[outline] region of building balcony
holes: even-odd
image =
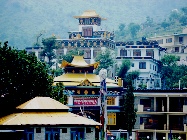
[[[143,123],[141,124],[140,125],[140,130],[150,129],[163,130],[170,130],[170,129],[173,130],[177,130],[186,132],[187,128],[186,124],[172,124],[169,129],[168,129],[167,129],[167,125],[166,124],[158,125],[158,123],[148,124]]]
[[[150,107],[146,107],[143,105],[138,104],[138,107],[137,112],[146,112],[144,113],[151,112],[155,112],[155,113],[158,112],[169,112],[167,113],[173,112],[177,112],[175,113],[179,112],[182,113],[187,114],[187,105],[183,105],[182,107],[171,108],[169,109],[171,110],[167,111],[165,106],[160,107],[162,108],[157,108],[157,110],[156,111],[152,110],[154,109]]]

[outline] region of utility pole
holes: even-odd
[[[107,107],[106,103],[107,95],[107,88],[106,83],[107,71],[106,69],[102,69],[99,71],[100,81],[100,98],[101,102],[100,109],[100,121],[102,125],[101,132],[101,140],[107,140],[107,128],[106,130],[107,122]]]

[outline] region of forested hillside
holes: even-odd
[[[86,10],[94,10],[103,17],[108,19],[102,23],[102,27],[110,31],[116,31],[121,23],[126,25],[132,22],[140,24],[146,21],[146,16],[152,17],[154,22],[158,22],[163,21],[169,16],[170,12],[174,9],[179,9],[182,7],[187,6],[187,0],[123,0],[52,0],[1,0],[0,3],[0,41],[3,42],[7,40],[9,41],[9,45],[13,46],[16,48],[23,49],[36,43],[37,36],[42,33],[39,42],[43,38],[49,37],[53,34],[60,38],[67,38],[67,32],[73,30],[78,30],[78,21],[72,17],[76,15],[80,15]]]

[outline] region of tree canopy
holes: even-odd
[[[131,66],[131,61],[127,59],[124,59],[122,63],[121,68],[120,66],[117,76],[118,74],[118,77],[122,78],[123,82],[123,86],[126,87],[127,85],[128,80],[132,80],[136,79],[139,75],[139,71],[135,70],[137,71],[134,71],[128,72]]]
[[[60,60],[61,59],[61,60],[65,60],[70,63],[72,62],[73,58],[73,56],[77,55],[82,56],[84,55],[84,51],[82,50],[78,50],[77,48],[75,49],[68,51],[66,55],[61,56]],[[61,62],[62,61],[60,61],[60,62]]]
[[[52,86],[51,86],[53,81],[51,77],[48,75],[45,63],[38,61],[35,55],[36,54],[27,54],[25,50],[21,51],[19,51],[15,49],[8,46],[8,42],[5,42],[4,45],[0,45],[0,69],[0,101],[1,107],[13,108],[14,107],[36,96],[49,96],[52,91]]]
[[[104,50],[97,54],[97,55],[95,59],[96,62],[100,62],[100,64],[98,68],[98,70],[97,68],[95,72],[97,75],[102,68],[107,69],[108,69],[111,65],[112,67],[115,62],[113,58],[113,55],[111,51],[107,49],[105,50]]]
[[[48,38],[42,39],[42,43],[44,47],[43,52],[42,50],[41,56],[43,56],[47,57],[48,61],[47,59],[47,63],[50,69],[50,67],[55,63],[53,61],[56,57],[54,49],[57,49],[56,41],[56,37],[54,36]]]
[[[132,132],[132,130],[134,127],[136,120],[136,114],[137,110],[134,107],[134,96],[133,92],[134,88],[133,89],[132,81],[131,79],[127,79],[127,91],[125,95],[125,96],[124,100],[125,99],[123,107],[124,111],[124,120],[125,126],[124,130],[125,128],[129,134],[130,136]]]
[[[185,81],[186,80],[187,72],[187,66],[185,65],[180,65],[176,62],[179,60],[179,57],[174,55],[165,55],[161,60],[162,64],[161,68],[162,82],[162,88],[164,89],[168,89],[179,88],[179,80],[181,80],[181,85],[180,87],[182,88],[187,87],[187,85]]]

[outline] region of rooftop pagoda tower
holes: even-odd
[[[79,20],[79,32],[80,32],[84,33],[81,35],[84,37],[88,37],[93,35],[91,34],[95,31],[99,31],[102,30],[101,26],[101,22],[102,20],[106,20],[106,19],[101,17],[93,10],[89,10],[85,11],[82,15],[78,16],[75,16],[73,17]]]

